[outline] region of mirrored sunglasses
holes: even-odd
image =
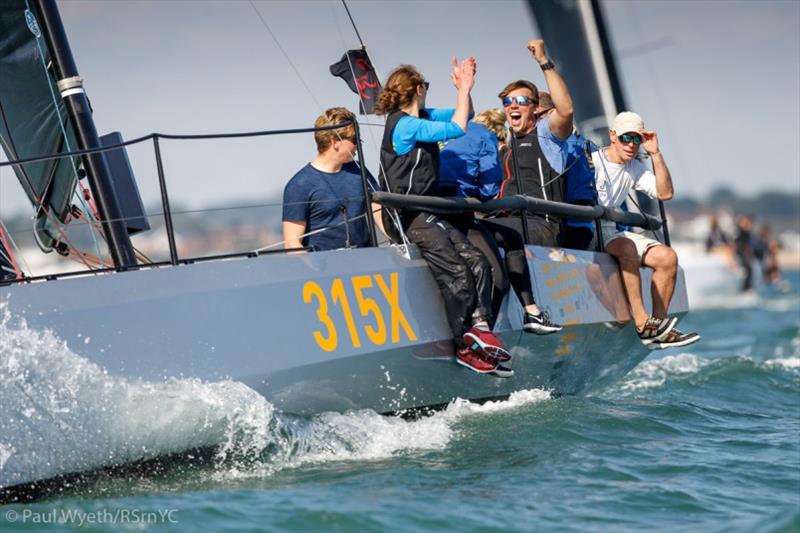
[[[522,94],[517,96],[509,96],[503,97],[502,101],[503,107],[509,107],[515,102],[520,106],[538,105],[538,102],[531,98]]]
[[[643,141],[642,137],[637,134],[624,133],[619,136],[619,140],[624,144],[628,144],[632,142],[637,146],[641,145]]]

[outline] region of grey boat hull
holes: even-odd
[[[517,390],[546,387],[556,394],[579,394],[617,380],[647,356],[648,350],[639,342],[630,324],[620,329],[609,328],[606,322],[630,320],[616,264],[607,254],[530,246],[527,250],[537,302],[566,328],[548,337],[522,333],[522,308],[512,293],[505,301],[495,329],[513,355],[514,378],[502,379],[474,373],[456,364],[439,292],[423,259],[408,259],[391,247],[236,259],[50,281],[1,289],[12,317],[23,317],[30,328],[49,328],[77,354],[105,368],[111,375],[156,382],[171,377],[192,377],[210,381],[233,379],[247,384],[285,412],[301,415],[333,410],[372,409],[381,413],[445,404],[455,398],[478,399],[505,397]],[[688,310],[684,280],[681,272],[670,312],[681,315]],[[643,284],[649,285],[649,271],[643,269]]]

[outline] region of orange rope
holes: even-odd
[[[24,277],[23,273],[19,267],[15,259],[11,248],[9,245],[4,231],[2,225],[0,225],[0,241],[1,239],[5,250],[7,251],[9,259],[15,271],[17,279]]]

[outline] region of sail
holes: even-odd
[[[37,23],[32,4],[25,0],[1,0],[0,5],[0,145],[10,161],[77,150],[78,146],[51,69],[45,67],[50,64],[49,54]],[[50,213],[63,222],[69,213],[71,195],[75,187],[75,170],[70,157],[15,166],[14,170],[29,199],[36,209],[39,227],[47,220],[47,214],[40,209],[40,201]]]
[[[544,40],[549,54],[555,62],[569,89],[573,100],[575,123],[584,136],[601,145],[608,143],[608,127],[619,110],[626,109],[613,58],[608,50],[605,29],[597,3],[589,0],[575,0],[543,1],[529,0],[529,5]]]

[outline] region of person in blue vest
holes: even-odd
[[[468,238],[484,255],[491,265],[493,282],[492,304],[493,316],[497,318],[503,299],[512,286],[524,308],[523,331],[543,335],[559,331],[563,328],[549,319],[548,313],[537,306],[534,300],[530,273],[522,238],[516,230],[493,222],[487,219],[477,219],[472,212],[448,216],[448,220]],[[491,109],[479,113],[468,125],[466,135],[446,142],[441,152],[439,184],[440,194],[447,196],[470,197],[486,200],[496,197],[504,176],[499,161],[499,147],[505,143],[505,113],[500,109]],[[505,258],[501,256],[498,247],[505,249]]]
[[[565,174],[566,182],[565,201],[573,204],[590,206],[597,205],[597,194],[595,186],[595,171],[591,156],[591,144],[574,129],[566,141],[567,145],[567,157]],[[588,220],[565,217],[564,222],[562,247],[580,250],[588,250],[595,236],[595,226],[593,221]],[[552,114],[555,108],[549,93],[540,90],[537,113],[538,121]]]
[[[397,212],[396,218],[409,241],[417,246],[428,265],[440,291],[456,349],[456,362],[476,372],[509,378],[514,373],[502,363],[510,360],[510,354],[491,330],[491,270],[485,256],[466,239],[446,218],[417,207],[405,207]],[[387,118],[380,153],[382,171],[381,182],[390,193],[423,196],[439,196],[439,143],[464,135],[472,105],[470,94],[475,79],[476,63],[472,57],[459,64],[453,57],[451,79],[457,91],[457,100],[455,109],[432,109],[425,106],[429,84],[418,70],[410,65],[402,65],[391,73],[379,96],[375,112]],[[385,222],[384,228],[392,227]]]
[[[298,250],[305,248],[317,251],[370,246],[370,238],[366,221],[367,212],[361,170],[354,160],[356,149],[355,127],[351,124],[341,128],[316,131],[314,137],[317,147],[317,156],[293,176],[284,188],[282,224],[285,249]],[[318,117],[315,123],[315,128],[355,122],[356,116],[346,108],[334,107],[327,110]],[[376,185],[374,179],[367,173],[369,186],[375,191]]]

